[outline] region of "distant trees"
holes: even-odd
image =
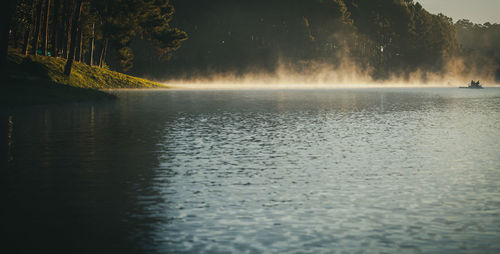
[[[166,68],[175,73],[179,68],[215,71],[234,71],[238,72],[253,71],[257,69],[273,70],[279,61],[297,61],[320,58],[329,60],[332,64],[336,62],[331,57],[339,54],[341,44],[347,43],[346,38],[352,31],[352,22],[349,11],[342,0],[257,0],[253,1],[231,0],[214,0],[210,1],[196,0],[173,0],[177,13],[174,23],[191,34],[190,39],[183,46],[183,50],[176,55],[183,64],[175,64],[169,68],[164,67],[157,73],[164,73]],[[144,72],[139,66],[135,71]],[[346,33],[341,36],[341,31]]]
[[[1,12],[2,16],[0,18],[0,67],[2,72],[5,68],[6,62],[6,56],[7,58],[9,40],[11,23],[11,18],[14,11],[15,10],[16,0],[7,0],[4,4]]]
[[[412,0],[169,0],[82,0],[80,19],[76,13],[80,0],[17,0],[15,13],[9,35],[13,46],[25,54],[40,54],[66,58],[102,67],[106,65],[106,59],[113,59],[112,66],[137,75],[148,74],[160,77],[165,74],[228,72],[241,73],[259,71],[273,72],[282,63],[298,71],[303,70],[312,63],[336,67],[348,60],[375,79],[385,79],[395,76],[405,77],[418,70],[425,72],[442,72],[450,60],[459,57],[465,57],[469,65],[481,65],[500,66],[499,24],[477,25],[463,19],[454,24],[451,19],[442,14],[435,15],[427,12],[423,6]],[[172,58],[172,52],[178,49],[182,43],[183,47],[170,62],[153,64],[136,64]],[[180,27],[191,35],[187,42],[187,33],[172,26]],[[9,29],[4,29],[4,40],[9,34]],[[500,67],[496,67],[498,79],[500,80]],[[172,20],[175,11],[176,19]]]
[[[354,25],[357,30],[364,38],[363,43],[370,46],[362,50],[356,47],[353,49],[357,58],[361,61],[368,58],[371,65],[376,67],[375,76],[383,78],[395,73],[406,73],[416,69],[439,71],[447,60],[456,53],[457,46],[455,35],[455,29],[451,19],[441,14],[437,15],[429,14],[419,3],[414,4],[412,0],[398,1],[376,0],[361,0],[357,1],[346,1],[353,15]]]
[[[451,19],[441,14],[435,15],[428,12],[418,3],[411,0],[264,0],[247,1],[239,0],[213,0],[209,2],[202,0],[172,0],[177,9],[176,25],[188,31],[192,36],[179,53],[177,62],[161,66],[162,70],[169,69],[173,72],[196,69],[198,71],[232,71],[241,72],[259,70],[271,70],[283,62],[299,65],[298,70],[305,63],[313,61],[335,66],[348,59],[356,63],[375,78],[384,79],[394,75],[402,75],[417,70],[438,72],[444,67],[446,62],[457,53],[459,48],[456,38],[456,29]]]
[[[77,43],[78,43],[76,39],[79,32],[80,32],[80,40],[81,38],[81,27],[79,27],[80,21],[80,16],[81,16],[83,0],[77,0],[76,3],[75,10],[73,16],[71,31],[70,43],[68,59],[64,69],[64,73],[66,76],[70,76],[72,68],[73,61],[75,57],[75,51]],[[46,0],[49,2],[50,4],[50,0]],[[77,30],[80,29],[80,31]]]
[[[39,54],[68,59],[65,69],[65,74],[70,75],[73,61],[85,62],[91,65],[105,66],[105,62],[110,49],[116,57],[123,72],[129,70],[133,65],[134,55],[129,43],[135,38],[142,38],[149,41],[155,48],[159,58],[168,59],[171,52],[179,48],[183,41],[187,39],[187,33],[169,26],[175,10],[168,0],[18,0],[12,26],[10,37],[13,47],[20,48],[23,54]]]
[[[488,23],[482,24],[475,24],[465,19],[456,21],[455,26],[457,33],[457,40],[461,47],[461,55],[465,57],[466,61],[465,63],[469,69],[474,67],[484,69],[494,69],[494,78],[498,81],[500,81],[500,24],[494,24]]]

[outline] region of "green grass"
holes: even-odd
[[[32,76],[36,76],[45,78],[49,78],[52,82],[60,84],[83,88],[104,89],[131,88],[166,88],[162,85],[145,79],[134,77],[94,66],[90,66],[86,64],[75,62],[74,63],[71,75],[68,79],[63,73],[64,67],[66,63],[66,59],[42,56],[23,56],[12,52],[9,56],[9,62],[13,65],[14,69],[20,70],[26,72]]]
[[[100,89],[141,88],[163,88],[167,87],[154,82],[101,68],[75,62],[73,66],[72,72],[69,78],[64,75],[63,71],[66,61],[65,59],[42,56],[24,56],[13,52],[9,52],[7,70],[1,70],[2,82],[1,87],[3,92],[0,95],[0,104],[15,105],[50,104],[115,99],[117,97]]]

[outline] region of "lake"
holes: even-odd
[[[4,243],[20,252],[41,253],[272,253],[354,253],[358,252],[419,253],[500,253],[500,87],[477,90],[446,88],[361,88],[357,89],[291,90],[202,90],[112,91],[120,97],[118,101],[64,105],[6,108],[1,110],[3,151],[1,176],[3,229],[7,234]]]

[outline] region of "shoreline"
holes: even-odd
[[[145,79],[124,74],[107,69],[94,66],[90,66],[84,63],[75,62],[73,71],[70,77],[64,76],[63,71],[66,60],[62,58],[51,57],[47,56],[25,56],[12,51],[8,55],[8,61],[6,69],[2,70],[2,83],[4,90],[0,95],[0,105],[14,106],[25,105],[37,105],[71,103],[111,100],[117,99],[117,96],[105,91],[108,88],[118,89],[125,88],[135,89],[142,88],[146,89],[161,88],[168,88],[167,86]]]
[[[219,83],[168,83],[168,90],[325,90],[348,89],[373,89],[396,88],[403,88],[401,89],[410,88],[458,88],[464,85],[456,85],[422,84],[415,85],[413,84],[307,84],[247,84],[229,83],[231,84]],[[499,88],[500,84],[485,85],[484,88]],[[165,88],[154,88],[153,90],[161,89]]]

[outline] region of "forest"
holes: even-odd
[[[179,29],[170,27],[169,23],[173,16],[174,10],[169,1],[153,0],[18,0],[16,4],[11,27],[9,33],[9,43],[23,54],[40,55],[64,58],[68,60],[64,71],[69,77],[72,61],[87,63],[92,66],[107,67],[107,59],[112,59],[117,65],[121,71],[125,72],[133,66],[134,55],[130,45],[133,38],[140,38],[148,41],[149,45],[156,53],[159,59],[167,59],[173,50],[178,49],[183,41],[187,39],[187,34]]]
[[[313,66],[327,66],[331,69],[343,69],[347,64],[375,80],[386,80],[396,77],[407,81],[416,75],[424,82],[431,76],[454,75],[500,81],[500,24],[474,24],[467,20],[454,21],[443,14],[431,14],[420,4],[411,0],[256,0],[252,1],[234,0],[132,0],[18,0],[16,6],[9,35],[11,47],[18,49],[24,54],[51,55],[102,67],[106,66],[129,74],[161,80],[231,73],[237,75],[244,75],[248,73],[273,73],[283,66],[294,72],[305,73]]]

